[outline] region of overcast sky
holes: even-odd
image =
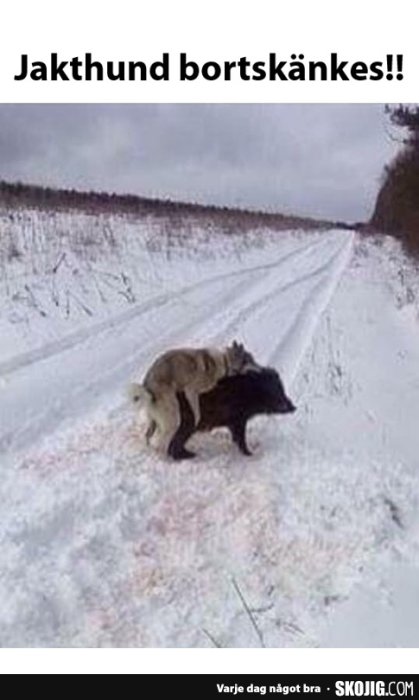
[[[103,190],[252,208],[352,221],[367,219],[371,213],[384,165],[391,159],[397,146],[390,136],[388,122],[382,105],[68,105],[0,105],[0,178],[53,186]]]

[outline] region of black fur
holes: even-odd
[[[264,414],[277,414],[294,412],[296,409],[286,394],[281,380],[276,370],[268,368],[260,368],[259,370],[224,378],[211,391],[200,396],[200,402],[201,420],[195,429],[193,413],[183,392],[177,394],[181,415],[181,424],[169,446],[169,455],[176,459],[183,459],[194,455],[185,449],[186,442],[196,430],[207,431],[217,427],[229,427],[233,440],[238,446],[241,452],[246,455],[251,455],[246,442],[246,425],[248,420],[254,416]]]

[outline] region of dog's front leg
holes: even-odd
[[[194,419],[194,427],[196,428],[200,421],[201,416],[200,412],[199,395],[194,391],[190,389],[185,389],[184,393],[189,404],[192,410],[193,415]]]
[[[146,444],[150,445],[151,438],[152,438],[157,428],[157,424],[155,420],[151,419],[148,426],[145,434]]]

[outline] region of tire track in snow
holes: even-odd
[[[226,334],[231,336],[248,321],[250,316],[261,310],[267,315],[272,314],[272,328],[275,328],[280,315],[278,304],[279,296],[292,292],[312,281],[311,295],[306,294],[298,313],[285,334],[279,334],[278,340],[273,332],[270,336],[269,350],[267,351],[265,343],[256,354],[258,358],[263,358],[263,363],[269,363],[278,368],[284,376],[288,385],[292,384],[303,356],[309,346],[318,323],[323,313],[329,304],[341,277],[351,257],[353,248],[353,233],[344,240],[342,245],[337,251],[333,251],[328,259],[306,274],[287,283],[278,285],[273,291],[242,310],[237,316],[214,340],[218,340]]]
[[[41,347],[23,353],[0,363],[0,377],[6,376],[27,366],[47,359],[52,356],[81,345],[92,337],[108,331],[142,316],[151,310],[155,310],[170,302],[175,298],[180,298],[212,285],[217,282],[269,270],[291,263],[301,256],[307,257],[308,253],[318,250],[320,246],[325,246],[324,241],[316,241],[290,252],[272,262],[219,274],[195,283],[173,290],[168,291],[148,299],[143,303],[122,312],[109,319],[91,325],[56,341],[46,343]]]
[[[0,436],[0,448],[4,449],[12,447],[18,449],[26,446],[32,440],[46,432],[51,432],[63,419],[71,414],[70,407],[74,407],[74,413],[78,413],[82,404],[84,414],[89,407],[89,399],[114,390],[116,386],[125,386],[130,375],[144,365],[148,356],[152,356],[161,351],[169,344],[179,342],[183,345],[183,339],[196,335],[202,336],[209,323],[218,328],[223,325],[223,319],[226,313],[229,320],[243,312],[243,301],[249,299],[248,306],[253,306],[256,293],[259,287],[262,293],[268,282],[267,278],[260,279],[260,265],[256,269],[250,268],[245,273],[258,273],[255,279],[250,282],[247,278],[241,279],[244,275],[223,275],[188,288],[183,297],[196,294],[198,289],[201,293],[209,286],[231,278],[239,280],[220,298],[216,294],[209,304],[205,293],[206,309],[203,317],[200,304],[193,304],[199,312],[196,318],[188,318],[188,322],[178,325],[169,319],[166,325],[170,330],[166,333],[160,333],[158,340],[154,337],[141,338],[137,333],[136,326],[133,343],[135,350],[128,355],[126,345],[108,369],[99,368],[99,375],[92,380],[90,374],[87,381],[74,383],[64,392],[62,386],[52,400],[44,402],[42,407],[38,405],[35,412],[31,411],[31,404],[21,402],[14,426]],[[166,313],[176,312],[180,300],[176,298],[168,301],[165,308],[161,307]],[[276,271],[274,264],[270,264],[272,284],[277,286]],[[42,362],[37,373],[38,382],[42,368],[49,376],[48,363]],[[144,324],[146,311],[144,311],[131,319],[137,321],[140,316]],[[259,304],[263,304],[265,298],[271,296],[273,292],[263,293]],[[54,362],[54,356],[62,354],[68,348],[64,348],[47,359]],[[119,349],[124,343],[119,336],[114,339]],[[153,313],[157,310],[152,304],[147,311]],[[184,310],[182,306],[179,310],[184,318]],[[84,342],[95,339],[90,335]],[[2,424],[3,431],[6,420]],[[222,311],[218,312],[221,305]]]

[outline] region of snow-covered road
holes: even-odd
[[[414,548],[409,534],[416,502],[415,425],[414,417],[394,420],[403,398],[411,416],[419,408],[419,385],[415,377],[419,354],[416,290],[399,272],[401,257],[371,243],[355,242],[352,232],[290,233],[237,238],[197,236],[195,251],[152,249],[125,224],[118,229],[121,240],[118,250],[104,250],[88,261],[69,248],[63,251],[71,264],[54,273],[46,244],[38,246],[49,261],[15,275],[14,284],[27,285],[36,299],[19,331],[15,323],[0,359],[1,423],[0,644],[4,646],[243,646],[305,646],[319,643],[320,622],[347,596],[367,570],[371,581],[391,553],[411,557]],[[140,378],[154,356],[169,346],[225,344],[234,338],[244,341],[260,362],[277,366],[298,409],[296,416],[254,419],[249,432],[255,455],[247,460],[239,455],[224,431],[194,437],[197,459],[175,465],[146,450],[142,439],[143,417],[126,404],[125,387],[132,378]],[[19,290],[10,291],[11,275],[4,292],[0,330],[19,313]],[[68,307],[54,301],[69,297],[69,290],[90,313],[67,319]],[[111,299],[98,286],[98,270],[123,284]],[[243,598],[254,613],[258,632],[249,617]],[[34,219],[40,230],[51,224]],[[130,304],[120,304],[121,289]]]
[[[322,311],[327,304],[351,253],[352,234],[339,232],[305,244],[298,243],[293,250],[268,262],[264,250],[257,264],[219,274],[215,264],[213,273],[205,279],[152,295],[144,301],[107,319],[37,348],[14,356],[0,363],[0,377],[3,381],[2,392],[2,420],[0,428],[0,448],[19,448],[53,430],[67,418],[73,418],[102,403],[111,392],[119,392],[135,371],[141,377],[154,356],[167,348],[185,345],[223,345],[235,338],[245,341],[261,362],[272,363],[282,371],[286,380],[292,379]]]

